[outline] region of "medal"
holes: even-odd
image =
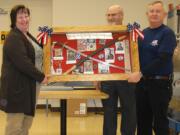
[[[99,59],[103,59],[104,58],[104,54],[99,54],[98,57]]]
[[[119,56],[117,57],[118,61],[122,61],[124,59],[123,56]]]

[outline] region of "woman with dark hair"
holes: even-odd
[[[5,131],[5,135],[28,135],[28,132],[32,124],[33,117],[35,113],[36,95],[36,91],[40,85],[36,85],[36,82],[47,83],[47,77],[40,71],[41,65],[42,52],[42,46],[41,48],[35,38],[28,32],[29,28],[30,14],[30,10],[23,5],[18,5],[12,8],[10,15],[11,23],[11,28],[10,32],[5,41],[3,48],[3,59],[1,75],[0,99],[0,109],[7,113],[7,123]],[[35,59],[38,57],[40,59]]]

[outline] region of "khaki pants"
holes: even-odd
[[[28,135],[29,130],[31,127],[33,119],[33,118],[34,117],[25,115],[22,113],[7,113],[7,122],[5,131],[5,135]]]
[[[33,117],[28,115],[26,115],[23,113],[7,113],[7,122],[5,131],[5,135],[28,135],[29,131],[30,127],[31,128],[33,120]],[[36,102],[37,102],[40,90],[40,86],[37,82],[36,87]]]

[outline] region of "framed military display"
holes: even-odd
[[[125,80],[128,78],[128,74],[139,70],[138,50],[137,41],[133,39],[133,32],[128,30],[127,26],[118,25],[116,26],[85,26],[63,27],[54,27],[53,31],[44,47],[44,69],[45,73],[50,75],[49,82],[72,81],[95,81],[118,80]]]

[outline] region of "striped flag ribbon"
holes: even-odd
[[[39,27],[39,31],[41,32],[37,35],[37,40],[38,42],[44,44],[42,45],[46,45],[48,40],[48,36],[50,36],[52,32],[52,28],[48,28],[48,26],[42,26],[44,27]]]
[[[144,37],[143,33],[140,29],[140,25],[137,23],[135,21],[133,25],[130,24],[130,22],[127,26],[128,31],[131,32],[132,32],[132,40],[136,42],[137,42],[137,38],[140,37],[143,41]]]

